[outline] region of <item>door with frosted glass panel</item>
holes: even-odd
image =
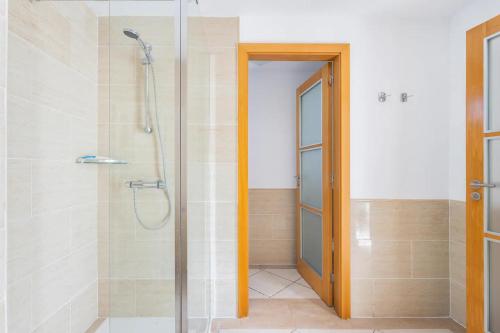
[[[470,332],[485,332],[500,333],[500,15],[467,32],[467,233],[467,327]]]
[[[302,276],[320,296],[325,303],[331,306],[333,301],[332,274],[333,265],[332,256],[332,166],[331,150],[332,130],[331,124],[332,98],[331,74],[333,68],[329,62],[296,89],[297,104],[297,178],[298,182],[297,197],[297,269]]]

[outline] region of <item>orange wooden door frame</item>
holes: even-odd
[[[466,184],[467,188],[466,211],[466,283],[467,307],[467,326],[468,332],[485,332],[485,317],[484,304],[485,300],[484,269],[484,257],[485,237],[498,240],[498,236],[487,234],[484,228],[484,200],[475,201],[470,199],[472,192],[479,192],[484,199],[484,189],[472,189],[469,185],[473,180],[483,181],[483,173],[484,141],[485,137],[500,136],[500,132],[493,132],[485,133],[484,126],[484,38],[500,31],[500,14],[492,19],[467,31],[466,42],[466,90],[467,128],[466,133],[467,137],[466,152],[467,159],[466,166]]]
[[[334,223],[334,272],[335,276],[334,291],[334,307],[338,315],[344,319],[349,319],[351,310],[350,289],[350,157],[350,44],[254,44],[240,43],[238,47],[238,280],[237,284],[238,304],[238,314],[239,318],[248,316],[249,307],[248,292],[249,268],[248,207],[248,61],[253,60],[280,61],[332,61],[334,70],[334,134],[334,160],[333,165],[335,172],[333,212],[338,223]]]

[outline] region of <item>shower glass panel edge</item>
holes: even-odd
[[[187,0],[181,0],[181,91],[181,174],[181,204],[181,226],[183,253],[183,272],[182,283],[184,283],[183,306],[183,332],[208,332],[211,324],[213,279],[212,262],[214,227],[214,207],[212,199],[213,186],[210,186],[215,178],[209,165],[211,144],[210,146],[211,126],[204,119],[210,114],[212,102],[211,92],[211,60],[205,26],[197,1]]]

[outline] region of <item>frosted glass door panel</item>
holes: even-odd
[[[494,333],[500,333],[500,243],[492,241],[488,241],[488,253],[489,291],[486,292],[489,296],[488,313],[488,324],[489,332]]]
[[[487,159],[486,163],[487,169],[487,173],[485,179],[487,183],[496,185],[497,187],[485,189],[487,192],[486,211],[487,221],[487,229],[493,232],[500,233],[500,138],[487,139]]]
[[[306,261],[321,277],[322,273],[322,216],[310,212],[302,208],[301,220],[302,250],[302,259]]]
[[[317,149],[302,151],[300,159],[301,159],[301,203],[318,209],[322,209],[322,149],[318,147]]]
[[[487,96],[486,100],[487,104],[488,124],[487,129],[494,131],[500,131],[500,34],[487,40],[487,75],[486,88]]]
[[[300,100],[300,117],[301,147],[322,143],[322,84],[320,80],[319,82],[301,95]]]

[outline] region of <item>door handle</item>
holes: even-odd
[[[481,183],[479,180],[473,180],[470,184],[471,187],[475,189],[484,188],[495,188],[496,186],[496,184]]]

